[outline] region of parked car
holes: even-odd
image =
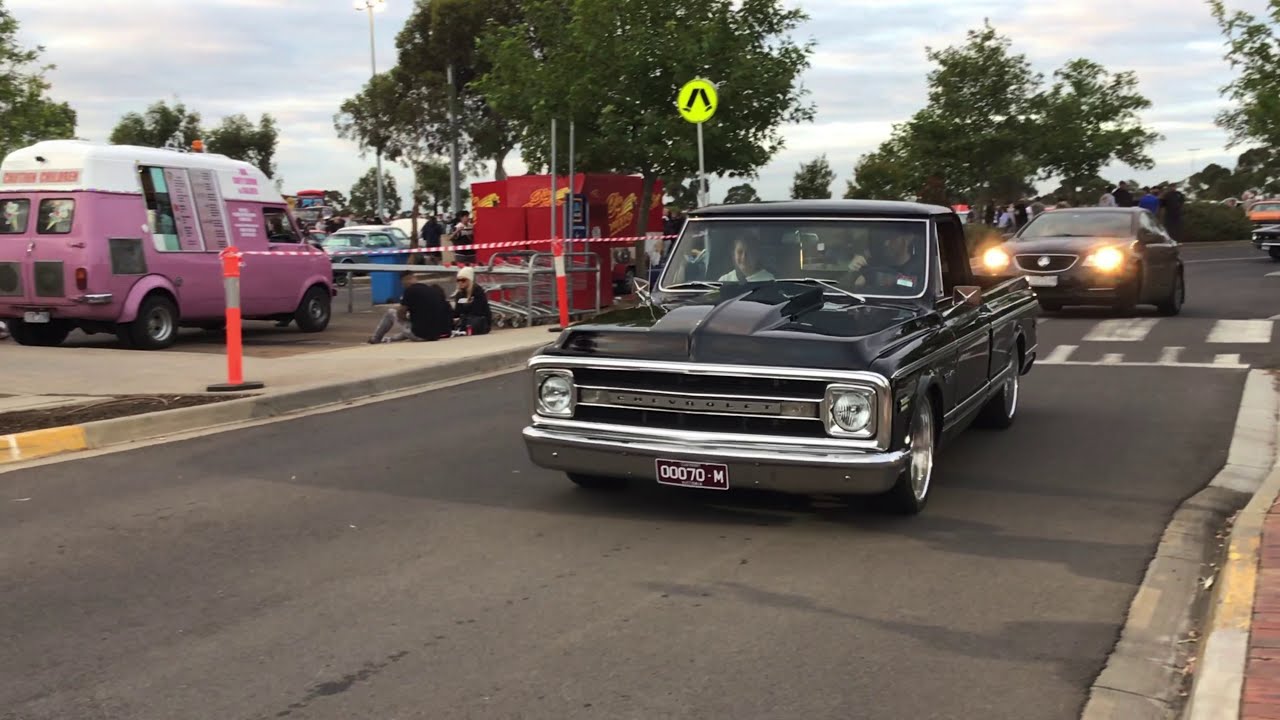
[[[310,249],[271,180],[253,165],[220,155],[67,140],[45,141],[10,153],[0,168],[0,320],[5,321],[14,340],[22,345],[57,346],[76,328],[88,333],[113,333],[128,347],[159,350],[174,344],[180,326],[219,328],[225,321],[226,303],[219,252],[231,245],[243,251],[291,250],[273,257],[246,256],[240,287],[240,310],[245,320],[295,321],[304,332],[321,332],[329,324],[333,292],[331,265],[322,252],[295,252]]]
[[[384,232],[359,229],[366,226],[357,226],[337,231],[325,237],[321,246],[329,256],[334,268],[334,281],[337,286],[345,287],[352,277],[365,274],[340,270],[342,265],[365,264],[370,262],[371,255],[397,249],[399,245],[391,235]]]
[[[1163,315],[1179,315],[1185,299],[1184,269],[1179,247],[1154,214],[1142,208],[1099,207],[1049,210],[1038,216],[1005,242],[980,251],[979,271],[995,277],[1022,276],[1035,290],[1042,308],[1053,311],[1069,305],[1108,305],[1122,312],[1131,312],[1137,305],[1154,304]]]
[[[412,241],[408,233],[399,227],[392,225],[355,225],[343,228],[343,230],[370,233],[376,233],[388,235],[394,240],[396,248],[407,249],[412,246]]]
[[[1273,260],[1280,260],[1280,225],[1267,225],[1256,228],[1252,234],[1252,242],[1257,249],[1267,252]]]
[[[1246,214],[1255,227],[1263,227],[1280,223],[1280,199],[1263,199],[1250,201],[1246,207]]]
[[[1023,278],[975,278],[971,272],[962,223],[950,208],[903,202],[837,200],[706,207],[691,213],[655,289],[641,288],[638,303],[569,327],[531,359],[533,418],[522,434],[530,457],[539,466],[564,472],[583,488],[616,488],[633,481],[700,489],[763,488],[790,492],[881,495],[892,510],[919,514],[932,494],[936,448],[975,422],[999,429],[1011,426],[1017,413],[1021,377],[1032,368],[1037,352],[1035,295]]]

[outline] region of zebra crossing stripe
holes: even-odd
[[[1186,348],[1179,346],[1172,346],[1163,348],[1159,361],[1160,364],[1165,364],[1174,365],[1179,364],[1179,357],[1181,353]]]
[[[1247,344],[1270,343],[1272,334],[1273,324],[1271,320],[1217,320],[1207,338],[1207,343],[1228,344]]]
[[[1134,318],[1132,319],[1122,319],[1106,320],[1098,322],[1083,339],[1088,342],[1137,342],[1143,340],[1151,331],[1159,320],[1148,318]]]
[[[1047,364],[1060,364],[1068,361],[1070,357],[1079,347],[1075,345],[1058,345],[1049,355],[1045,357],[1042,363]]]

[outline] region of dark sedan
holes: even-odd
[[[1163,315],[1178,315],[1185,300],[1183,265],[1178,246],[1152,213],[1140,208],[1101,208],[1056,209],[1042,213],[1004,243],[980,250],[975,269],[993,276],[1024,276],[1035,290],[1042,308],[1051,311],[1070,305],[1110,306],[1125,313],[1142,304],[1155,305]]]

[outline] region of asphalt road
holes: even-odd
[[[884,518],[864,502],[829,502],[757,493],[714,494],[644,486],[623,494],[591,494],[527,463],[519,438],[526,387],[522,373],[335,413],[0,475],[0,718],[254,719],[259,718],[907,718],[1062,719],[1077,717],[1163,529],[1177,504],[1203,486],[1224,461],[1245,373],[1238,366],[1134,364],[1176,341],[1190,359],[1239,354],[1239,366],[1262,363],[1275,343],[1209,343],[1215,319],[1270,318],[1279,308],[1229,315],[1263,299],[1270,265],[1233,260],[1189,265],[1187,316],[1109,329],[1084,341],[1106,317],[1056,315],[1042,325],[1041,353],[1075,343],[1069,359],[1037,367],[1025,380],[1019,421],[1008,432],[970,431],[939,458],[935,496],[925,515],[912,519]],[[1257,337],[1236,325],[1225,338]],[[1252,301],[1236,291],[1256,282]]]

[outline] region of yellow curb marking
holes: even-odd
[[[8,451],[8,461],[27,460],[62,453],[88,449],[84,428],[80,426],[65,426],[0,436],[0,444],[7,445]]]

